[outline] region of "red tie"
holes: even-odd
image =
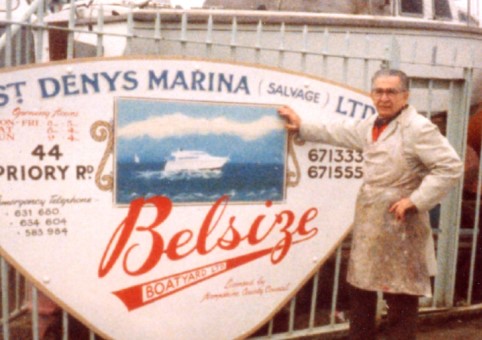
[[[387,126],[391,119],[389,119],[377,118],[372,129],[372,138],[373,142],[376,142],[381,134]]]

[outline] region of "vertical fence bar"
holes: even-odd
[[[4,259],[5,258],[0,258],[0,268],[1,278],[2,300],[2,326],[4,339],[7,340],[9,339],[9,311],[8,276],[8,265]]]
[[[21,282],[22,280],[19,272],[15,270],[15,308],[17,312],[20,311],[21,307],[21,303],[22,303],[20,294],[20,290]]]
[[[32,319],[32,335],[34,340],[38,340],[39,338],[39,318],[38,297],[38,292],[34,285],[32,283],[31,288],[31,301],[32,307],[31,311]]]
[[[328,62],[327,58],[329,57],[327,55],[328,51],[329,35],[327,27],[326,29],[325,27],[323,35],[322,60],[322,68],[323,76],[326,77],[327,77]]]
[[[230,49],[230,57],[232,60],[236,60],[236,56],[237,38],[237,29],[238,31],[237,19],[234,15],[232,19],[231,30]]]
[[[397,39],[394,35],[392,35],[390,45],[387,50],[389,54],[388,53],[387,59],[389,62],[389,67],[395,69],[399,69],[400,67],[400,46]]]
[[[76,7],[75,0],[71,0],[70,3],[69,21],[68,26],[68,32],[66,58],[69,60],[73,59],[74,55],[73,56],[74,46],[74,31],[76,18],[75,17],[75,11]]]
[[[370,37],[367,33],[365,36],[365,52],[364,54],[365,56],[363,60],[364,67],[363,68],[363,86],[366,91],[370,91],[371,85],[369,79],[369,63],[370,59],[369,57],[370,55],[371,41]]]
[[[434,66],[437,64],[438,52],[438,47],[436,44],[434,47],[433,45],[432,52],[431,65]]]
[[[280,40],[278,50],[278,65],[279,67],[283,67],[285,55],[285,24],[286,23],[282,22],[280,28]]]
[[[7,23],[5,33],[4,33],[6,38],[5,53],[5,66],[7,67],[11,66],[12,48],[12,25],[11,23]],[[7,21],[11,21],[12,19],[12,1],[7,1],[6,4],[6,17]]]
[[[434,83],[433,79],[430,79],[429,78],[427,92],[428,90],[427,99],[427,118],[431,119],[432,115],[433,99],[433,93]]]
[[[15,65],[20,65],[22,60],[22,51],[23,53],[22,44],[22,36],[25,31],[25,30],[22,26],[17,32],[14,38],[15,38],[16,42],[15,55]]]
[[[456,273],[459,238],[462,191],[462,180],[447,196],[441,206],[437,253],[438,257],[437,262],[437,276],[435,282],[434,302],[435,306],[452,307],[454,303],[455,277]],[[472,72],[470,68],[465,68],[463,84],[455,84],[453,87],[451,103],[447,116],[447,137],[459,155],[464,156],[466,143],[465,139],[469,114]]]
[[[37,37],[36,56],[36,62],[40,62],[43,58],[43,35],[45,30],[44,27],[44,0],[40,0],[38,4],[37,13],[37,22],[40,26],[38,29],[37,33]]]
[[[343,63],[342,70],[343,68],[342,80],[343,78],[343,83],[346,84],[348,83],[348,75],[349,59],[350,39],[350,31],[345,32],[344,42]]]
[[[296,310],[296,295],[291,299],[289,313],[289,318],[288,333],[293,333],[294,329],[295,320]]]
[[[127,14],[127,31],[125,54],[129,55],[132,53],[132,43],[134,35],[134,29],[133,10],[133,6],[131,5]]]
[[[162,37],[161,24],[161,17],[160,12],[157,12],[156,15],[154,31],[154,36],[156,48],[157,55],[161,53],[161,41]]]
[[[262,33],[263,29],[262,22],[263,21],[259,20],[257,26],[256,34],[255,51],[255,61],[256,63],[260,63],[260,59],[261,43]]]
[[[96,55],[97,57],[101,57],[103,55],[104,35],[104,7],[102,3],[99,8],[97,22],[97,29],[98,33],[97,34]]]
[[[316,317],[317,303],[318,292],[319,280],[320,273],[319,270],[318,270],[313,277],[313,284],[311,300],[310,309],[310,315],[309,320],[308,327],[310,330],[314,328],[315,324]]]
[[[396,17],[400,16],[401,8],[400,0],[392,0],[391,2],[392,6],[391,7],[392,11],[392,15],[395,17]]]
[[[28,65],[30,63],[31,59],[31,47],[33,43],[33,40],[31,34],[32,36],[33,32],[29,25],[31,22],[31,17],[28,17],[28,19],[26,19],[27,26],[26,27],[26,33],[25,44],[26,48],[25,51],[25,61]]]
[[[269,321],[268,328],[268,332],[267,336],[271,337],[273,335],[274,323],[274,318],[273,318]]]
[[[342,250],[342,245],[341,245],[337,248],[336,252],[335,271],[334,275],[334,279],[332,295],[332,299],[330,315],[330,325],[334,325],[336,322],[336,318],[338,294],[339,289],[340,273],[341,264]]]
[[[457,47],[454,47],[453,51],[452,60],[452,64],[455,68],[457,62],[458,56],[458,51]]]
[[[24,277],[23,283],[23,287],[25,294],[23,302],[23,307],[25,307],[28,301],[28,297],[30,293],[29,286],[29,282]]]
[[[471,24],[471,19],[470,21],[471,17],[472,8],[471,4],[472,2],[471,0],[467,0],[467,26],[470,26]]]
[[[68,330],[69,328],[68,313],[64,310],[62,310],[62,318],[61,322],[62,326],[62,340],[68,340],[69,336],[68,334],[69,334]]]
[[[300,52],[301,54],[301,71],[305,72],[306,70],[306,60],[308,48],[308,26],[306,25],[303,26],[302,35],[302,47]]]
[[[206,36],[205,45],[206,43],[206,54],[209,59],[212,55],[213,34],[213,18],[211,13],[208,17],[207,31]]]
[[[432,113],[433,93],[433,79],[428,80],[428,97],[427,99],[428,103],[427,116],[429,119],[432,118]],[[433,66],[437,65],[438,47],[436,44],[432,49],[432,66]]]
[[[187,35],[187,30],[188,22],[187,13],[185,12],[183,12],[181,18],[181,30],[180,35],[181,49],[181,55],[186,55]]]
[[[416,64],[418,47],[418,43],[416,40],[413,42],[411,63],[414,64]]]
[[[156,14],[156,18],[154,22],[154,42],[156,46],[156,53],[159,54],[161,53],[161,40],[162,36],[161,29],[161,13],[157,12]]]

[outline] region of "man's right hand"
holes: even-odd
[[[286,122],[285,126],[287,130],[295,132],[298,132],[301,124],[301,119],[296,112],[289,107],[287,106],[283,106],[278,109],[278,111],[279,115],[286,120]]]

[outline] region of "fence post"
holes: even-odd
[[[452,307],[454,304],[454,295],[457,266],[457,257],[458,253],[463,179],[460,180],[455,189],[451,191],[443,202],[441,207],[440,218],[437,253],[437,275],[435,283],[434,300],[435,305],[441,307]],[[451,105],[447,117],[447,137],[450,142],[462,159],[465,158],[466,140],[466,135],[470,105],[470,101],[472,72],[465,68],[463,81],[452,81],[451,85],[452,93]]]

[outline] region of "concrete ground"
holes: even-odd
[[[417,335],[417,340],[482,340],[482,311],[479,304],[478,308],[463,310],[454,312],[446,313],[441,312],[437,313],[425,313],[420,316],[419,321]],[[311,336],[301,338],[304,340],[348,340],[348,331],[341,331],[339,334]],[[381,334],[379,338],[384,339]]]
[[[422,313],[419,320],[417,336],[417,340],[482,340],[482,311],[480,305],[471,309],[470,307],[464,310],[447,313],[440,312],[434,313]],[[17,340],[32,340],[30,315],[23,315],[15,320],[12,325],[11,330],[10,339]],[[88,340],[91,336],[86,328],[73,318],[69,318],[69,340]],[[337,334],[333,334],[329,336],[311,336],[299,338],[301,340],[347,340],[347,332],[344,331]],[[62,336],[61,325],[57,322],[45,336],[44,340],[61,340]],[[100,340],[102,339],[96,336],[96,339]],[[4,337],[0,334],[0,339]]]
[[[467,317],[461,316],[446,320],[441,320],[437,322],[433,322],[428,324],[422,324],[419,326],[419,330],[417,334],[417,340],[477,340],[482,339],[482,315],[476,315]]]

